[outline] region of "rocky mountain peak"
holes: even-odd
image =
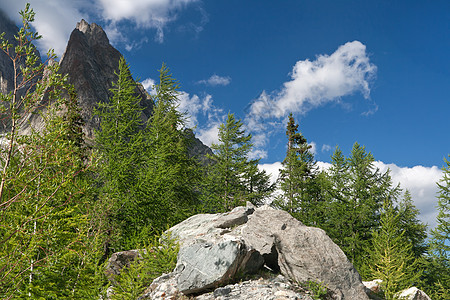
[[[60,62],[60,71],[64,74],[68,74],[70,83],[73,84],[77,92],[80,106],[82,110],[82,115],[86,123],[84,131],[88,139],[92,139],[94,135],[94,131],[99,128],[100,120],[94,116],[93,112],[98,102],[104,102],[108,100],[111,95],[112,82],[116,81],[117,77],[115,73],[118,72],[119,61],[122,56],[120,52],[111,45],[107,36],[102,27],[94,23],[90,24],[83,19],[77,23],[76,27],[71,34],[64,54]],[[149,95],[142,86],[138,86],[135,91],[137,96],[141,99],[141,104],[144,109],[142,115],[142,120],[146,121],[151,114],[153,105]]]

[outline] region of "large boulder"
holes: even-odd
[[[177,225],[170,229],[173,235],[180,240],[180,252],[174,276],[179,289],[185,294],[198,294],[203,293],[237,280],[238,275],[253,273],[264,266],[276,273],[280,273],[293,282],[304,283],[315,283],[327,287],[333,299],[368,299],[359,275],[340,248],[321,229],[305,226],[286,212],[273,209],[267,206],[256,209],[251,206],[239,207],[228,213],[210,215],[206,214],[194,216]]]

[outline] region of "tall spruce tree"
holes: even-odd
[[[229,113],[226,122],[220,125],[219,130],[219,143],[211,145],[214,153],[210,158],[213,162],[209,168],[204,189],[204,193],[203,197],[206,211],[226,211],[250,201],[257,205],[261,204],[264,198],[268,196],[273,190],[273,186],[269,182],[269,176],[263,171],[259,170],[257,166],[259,161],[249,159],[249,154],[252,148],[251,138],[251,134],[245,134],[242,121],[235,118],[234,114]]]
[[[326,218],[324,222],[321,226],[333,240],[337,244],[342,247],[348,243],[348,240],[351,235],[351,230],[349,218],[351,217],[350,213],[351,209],[350,195],[351,191],[350,178],[350,168],[346,158],[340,148],[336,147],[331,159],[331,166],[328,170],[323,172],[325,177],[324,184],[322,187],[322,194],[326,203]]]
[[[427,225],[421,222],[418,218],[420,212],[414,204],[412,198],[411,193],[406,189],[403,196],[400,200],[396,208],[398,210],[399,218],[397,226],[399,230],[404,232],[404,238],[407,239],[412,246],[412,249],[414,253],[414,256],[418,259],[424,256],[427,252],[428,245],[426,241],[427,237]]]
[[[173,77],[166,65],[164,63],[159,71],[159,82],[154,88],[156,94],[152,97],[154,102],[154,111],[144,132],[145,150],[144,162],[139,171],[139,181],[141,185],[139,189],[139,201],[135,203],[138,207],[145,207],[145,213],[140,219],[140,232],[160,232],[192,215],[196,211],[198,204],[198,190],[200,177],[198,161],[194,158],[190,157],[188,153],[188,148],[190,141],[184,131],[185,127],[185,116],[178,111],[179,99],[179,84]]]
[[[363,269],[367,262],[368,257],[366,251],[371,248],[372,231],[380,225],[380,210],[385,199],[397,199],[399,191],[399,186],[393,186],[389,171],[382,173],[374,166],[374,159],[373,155],[365,150],[365,147],[355,143],[351,151],[351,155],[347,160],[349,167],[350,184],[351,188],[349,198],[348,224],[350,228],[350,233],[343,247],[344,251],[357,268],[364,278],[365,272]]]
[[[102,161],[99,179],[103,186],[101,190],[100,201],[104,216],[103,220],[109,239],[106,243],[106,252],[130,249],[138,247],[153,235],[161,232],[192,214],[196,210],[198,181],[197,162],[189,157],[187,149],[188,141],[183,131],[184,125],[184,116],[177,111],[178,99],[178,85],[164,64],[160,71],[160,83],[154,87],[156,94],[151,98],[154,102],[154,110],[150,119],[145,124],[140,117],[141,108],[135,94],[135,83],[125,61],[121,58],[119,65],[118,79],[113,88],[113,96],[108,103],[102,104],[98,114],[102,118],[101,131],[97,132],[96,144]]]
[[[285,210],[298,219],[308,225],[313,225],[318,226],[321,222],[322,210],[319,186],[317,182],[317,169],[313,154],[311,151],[311,146],[298,130],[298,123],[297,125],[291,113],[288,120],[286,133],[288,140],[286,157],[282,163],[283,167],[280,171],[278,182],[282,194],[273,204],[278,207]]]
[[[98,171],[98,182],[101,187],[99,195],[98,210],[103,215],[97,219],[102,223],[103,229],[107,234],[105,250],[108,254],[110,247],[114,251],[120,251],[131,232],[134,230],[133,223],[134,215],[129,209],[136,196],[135,188],[138,183],[138,171],[142,164],[144,144],[142,130],[143,125],[140,118],[141,110],[138,99],[135,94],[135,83],[130,72],[129,67],[122,57],[118,64],[117,81],[113,83],[113,87],[111,91],[113,95],[107,103],[100,103],[96,113],[101,119],[100,130],[96,131],[95,144],[100,156],[100,167]]]

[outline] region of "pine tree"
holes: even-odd
[[[226,122],[220,125],[219,130],[219,144],[213,144],[211,148],[213,149],[214,153],[210,158],[213,162],[209,168],[203,195],[206,211],[226,211],[243,204],[247,201],[251,201],[255,204],[261,204],[266,196],[271,193],[274,185],[270,185],[268,175],[257,167],[259,160],[249,160],[249,154],[252,148],[251,138],[251,134],[245,134],[242,121],[235,118],[234,114],[229,113]]]
[[[141,219],[141,231],[160,232],[192,215],[198,206],[198,189],[200,177],[197,161],[189,156],[188,151],[189,140],[184,132],[185,118],[183,114],[178,111],[179,99],[179,84],[173,77],[164,63],[159,71],[160,82],[154,88],[157,94],[153,96],[154,106],[153,114],[144,133],[145,147],[144,163],[139,173],[139,180],[141,184],[137,205],[146,208],[147,217]]]
[[[250,202],[256,206],[260,206],[265,204],[265,200],[269,198],[273,192],[275,188],[275,183],[270,184],[270,175],[264,170],[258,169],[259,159],[254,159],[249,161],[246,170],[242,175],[241,179],[245,189],[246,200]]]
[[[363,268],[367,263],[367,258],[366,251],[370,248],[373,230],[379,227],[380,221],[380,211],[385,199],[397,199],[399,192],[399,186],[393,186],[391,178],[388,171],[382,174],[374,165],[374,158],[372,154],[367,152],[363,146],[355,143],[352,149],[351,154],[348,160],[350,180],[349,184],[351,188],[349,200],[348,222],[351,234],[348,236],[344,247],[344,251],[364,278],[366,272]]]
[[[305,224],[318,226],[321,222],[322,211],[319,186],[316,179],[318,173],[313,153],[310,151],[311,147],[303,136],[298,130],[298,123],[297,125],[291,113],[288,120],[286,133],[288,140],[286,157],[283,162],[283,168],[281,169],[278,181],[282,194],[273,204],[287,211]]]
[[[399,230],[404,231],[404,236],[409,242],[412,246],[412,249],[414,253],[414,256],[418,259],[424,256],[427,252],[428,246],[426,242],[427,236],[427,225],[422,223],[418,218],[420,212],[414,204],[410,193],[407,189],[399,202],[397,208],[399,216],[398,225]]]
[[[101,220],[109,238],[105,245],[105,257],[111,251],[117,251],[135,248],[145,240],[190,216],[195,211],[197,203],[198,174],[196,161],[189,157],[187,149],[188,143],[187,137],[184,133],[184,116],[178,112],[178,85],[164,64],[160,71],[160,83],[154,87],[156,94],[152,98],[154,105],[153,114],[146,123],[142,122],[139,101],[134,92],[136,84],[133,79],[125,60],[120,59],[117,80],[112,90],[113,96],[108,103],[102,104],[98,113],[102,120],[101,129],[96,135],[96,143],[101,162],[99,181],[102,185],[100,197],[100,206],[104,216]]]
[[[328,170],[323,172],[325,178],[323,182],[322,191],[326,204],[326,218],[321,228],[325,230],[335,243],[342,247],[347,244],[348,238],[352,235],[350,229],[352,228],[349,226],[351,216],[349,213],[351,209],[350,195],[351,191],[350,178],[350,168],[345,156],[339,147],[336,148],[331,158],[331,166]]]
[[[375,168],[373,155],[367,152],[363,146],[355,143],[352,149],[350,157],[346,158],[337,146],[332,158],[332,165],[323,176],[322,185],[322,196],[326,213],[324,215],[323,222],[319,226],[325,230],[333,241],[337,243],[364,278],[371,275],[371,271],[367,269],[370,260],[367,253],[372,247],[372,232],[378,229],[380,225],[380,212],[383,201],[387,198],[396,200],[400,192],[400,188],[393,185],[389,172],[382,173]],[[411,212],[409,207],[405,209],[404,222],[410,222],[406,218]]]
[[[140,117],[142,109],[139,105],[139,101],[134,92],[136,84],[133,80],[127,64],[122,57],[118,64],[117,81],[113,83],[113,87],[111,91],[113,95],[107,103],[100,103],[96,113],[101,119],[100,128],[96,133],[95,145],[100,157],[101,165],[98,178],[100,188],[99,204],[103,217],[98,219],[103,225],[108,237],[105,247],[107,253],[111,247],[118,252],[127,238],[129,231],[133,231],[131,221],[134,217],[129,208],[135,196],[135,188],[138,178],[138,169],[142,166],[144,144],[141,130],[143,125]]]
[[[372,272],[373,279],[381,279],[384,293],[387,300],[395,299],[395,294],[404,289],[414,285],[419,280],[421,273],[418,268],[419,261],[415,257],[411,242],[405,238],[404,231],[399,232],[398,225],[401,216],[394,207],[391,199],[385,199],[383,206],[383,212],[381,215],[379,231],[374,232],[372,241],[373,251],[371,254],[371,263],[370,268]]]

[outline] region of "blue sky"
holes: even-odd
[[[303,134],[314,146],[316,159],[326,165],[335,146],[339,145],[347,156],[354,142],[364,145],[374,156],[380,169],[391,169],[394,181],[411,190],[416,204],[421,210],[423,219],[433,225],[436,187],[435,183],[440,177],[443,160],[450,152],[449,110],[450,106],[450,1],[354,1],[316,0],[312,1],[160,0],[115,0],[39,1],[30,1],[37,14],[36,29],[45,36],[40,49],[54,48],[59,54],[63,52],[70,33],[81,18],[101,25],[107,32],[111,42],[124,54],[135,76],[148,85],[158,76],[157,71],[164,61],[181,84],[181,108],[189,111],[198,136],[208,145],[216,139],[217,127],[228,112],[234,113],[247,124],[256,145],[254,154],[262,157],[261,162],[270,171],[275,173],[285,154],[285,127],[287,113],[293,112]],[[16,18],[25,1],[0,1],[0,7]]]

